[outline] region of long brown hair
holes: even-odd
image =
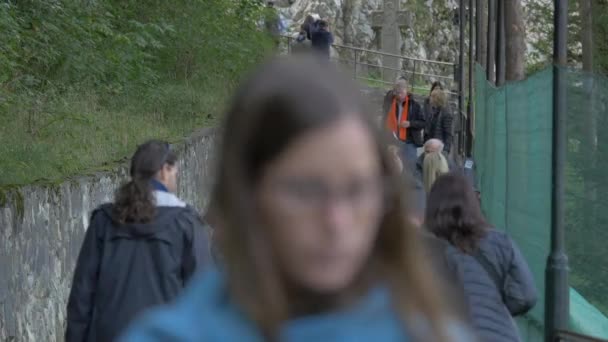
[[[265,169],[297,137],[346,117],[357,117],[364,123],[374,137],[384,176],[388,179],[388,189],[401,189],[387,194],[387,209],[382,221],[371,258],[366,267],[373,268],[372,274],[388,286],[396,302],[396,307],[404,319],[419,315],[429,320],[437,336],[444,336],[441,323],[445,312],[422,252],[415,227],[410,224],[405,214],[407,211],[401,178],[391,166],[391,158],[379,132],[359,99],[359,90],[350,80],[342,77],[334,68],[309,57],[274,59],[260,68],[238,90],[227,113],[219,155],[218,178],[212,199],[214,207],[222,218],[220,249],[224,257],[231,293],[269,338],[275,337],[280,324],[289,318],[295,300],[287,294],[286,285],[281,277],[266,230],[262,226],[259,215],[255,211],[254,189]]]
[[[438,237],[448,241],[465,253],[471,254],[476,250],[479,240],[484,237],[490,226],[485,219],[480,208],[476,193],[467,178],[461,173],[453,172],[440,176],[432,186],[428,199],[425,218],[425,226]]]
[[[171,150],[170,145],[166,142],[155,140],[150,140],[139,146],[136,151],[131,160],[130,173],[131,179],[116,191],[113,209],[113,220],[118,223],[122,224],[129,223],[146,223],[152,221],[156,214],[156,204],[153,196],[151,182],[155,175],[165,164],[174,165],[178,159],[175,152]]]

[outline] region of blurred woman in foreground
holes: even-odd
[[[494,229],[486,221],[481,212],[478,200],[472,186],[462,173],[449,173],[438,178],[433,185],[428,198],[425,226],[439,238],[449,242],[449,246],[445,254],[448,262],[456,271],[461,282],[468,305],[470,320],[482,341],[494,342],[520,341],[515,323],[511,316],[521,315],[530,310],[535,304],[538,296],[530,269],[514,242],[505,234]]]
[[[415,229],[404,214],[404,194],[387,148],[380,141],[379,135],[359,101],[358,88],[330,67],[304,57],[297,59],[275,60],[259,69],[238,91],[226,119],[215,192],[212,200],[215,212],[223,220],[218,237],[223,258],[223,269],[202,274],[173,306],[146,316],[125,336],[124,341],[260,341],[264,340],[305,341],[471,341],[467,331],[448,312],[436,290],[419,245]],[[301,89],[307,89],[309,96],[301,97]]]

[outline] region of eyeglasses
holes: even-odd
[[[327,208],[329,205],[344,201],[355,211],[376,210],[382,207],[387,190],[386,183],[381,176],[365,178],[354,179],[341,186],[332,186],[321,180],[316,178],[300,178],[284,179],[275,183],[275,189],[280,208],[297,212],[320,212]]]

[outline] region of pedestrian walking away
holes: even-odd
[[[77,261],[67,307],[67,326],[65,340],[71,342],[114,341],[132,319],[148,308],[167,303],[179,294],[195,272],[210,260],[208,240],[197,212],[174,195],[177,187],[177,156],[168,143],[157,141],[150,141],[138,147],[131,161],[130,180],[118,190],[113,203],[104,204],[93,211]]]
[[[447,262],[454,267],[464,290],[471,322],[481,340],[489,342],[508,342],[521,341],[513,316],[523,315],[535,305],[538,295],[530,269],[514,241],[506,234],[495,229],[483,217],[475,191],[462,172],[453,172],[437,178],[428,197],[425,219],[425,227],[438,237],[450,243],[446,250]]]

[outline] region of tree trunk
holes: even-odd
[[[509,0],[505,2],[505,17],[506,39],[506,80],[508,81],[521,80],[525,78],[525,56],[526,48],[525,39],[526,35],[524,22],[523,9],[521,4],[521,0]]]
[[[478,4],[477,9],[478,11],[476,15],[478,16],[479,24],[477,27],[476,34],[477,45],[476,50],[476,61],[485,69],[487,65],[487,46],[488,24],[488,2],[485,0],[476,0],[477,4]]]
[[[584,217],[584,223],[585,227],[595,226],[597,215],[597,183],[596,179],[597,155],[597,123],[594,90],[594,78],[591,73],[593,70],[593,21],[592,0],[579,0],[579,6],[581,22],[581,34],[583,71],[588,72],[584,75],[583,82],[587,105],[583,112],[584,128],[583,143],[586,147],[584,150],[585,164],[583,172],[587,213]]]
[[[581,21],[582,27],[581,32],[582,52],[582,56],[583,70],[589,72],[593,72],[593,23],[592,0],[579,0],[580,14]]]

